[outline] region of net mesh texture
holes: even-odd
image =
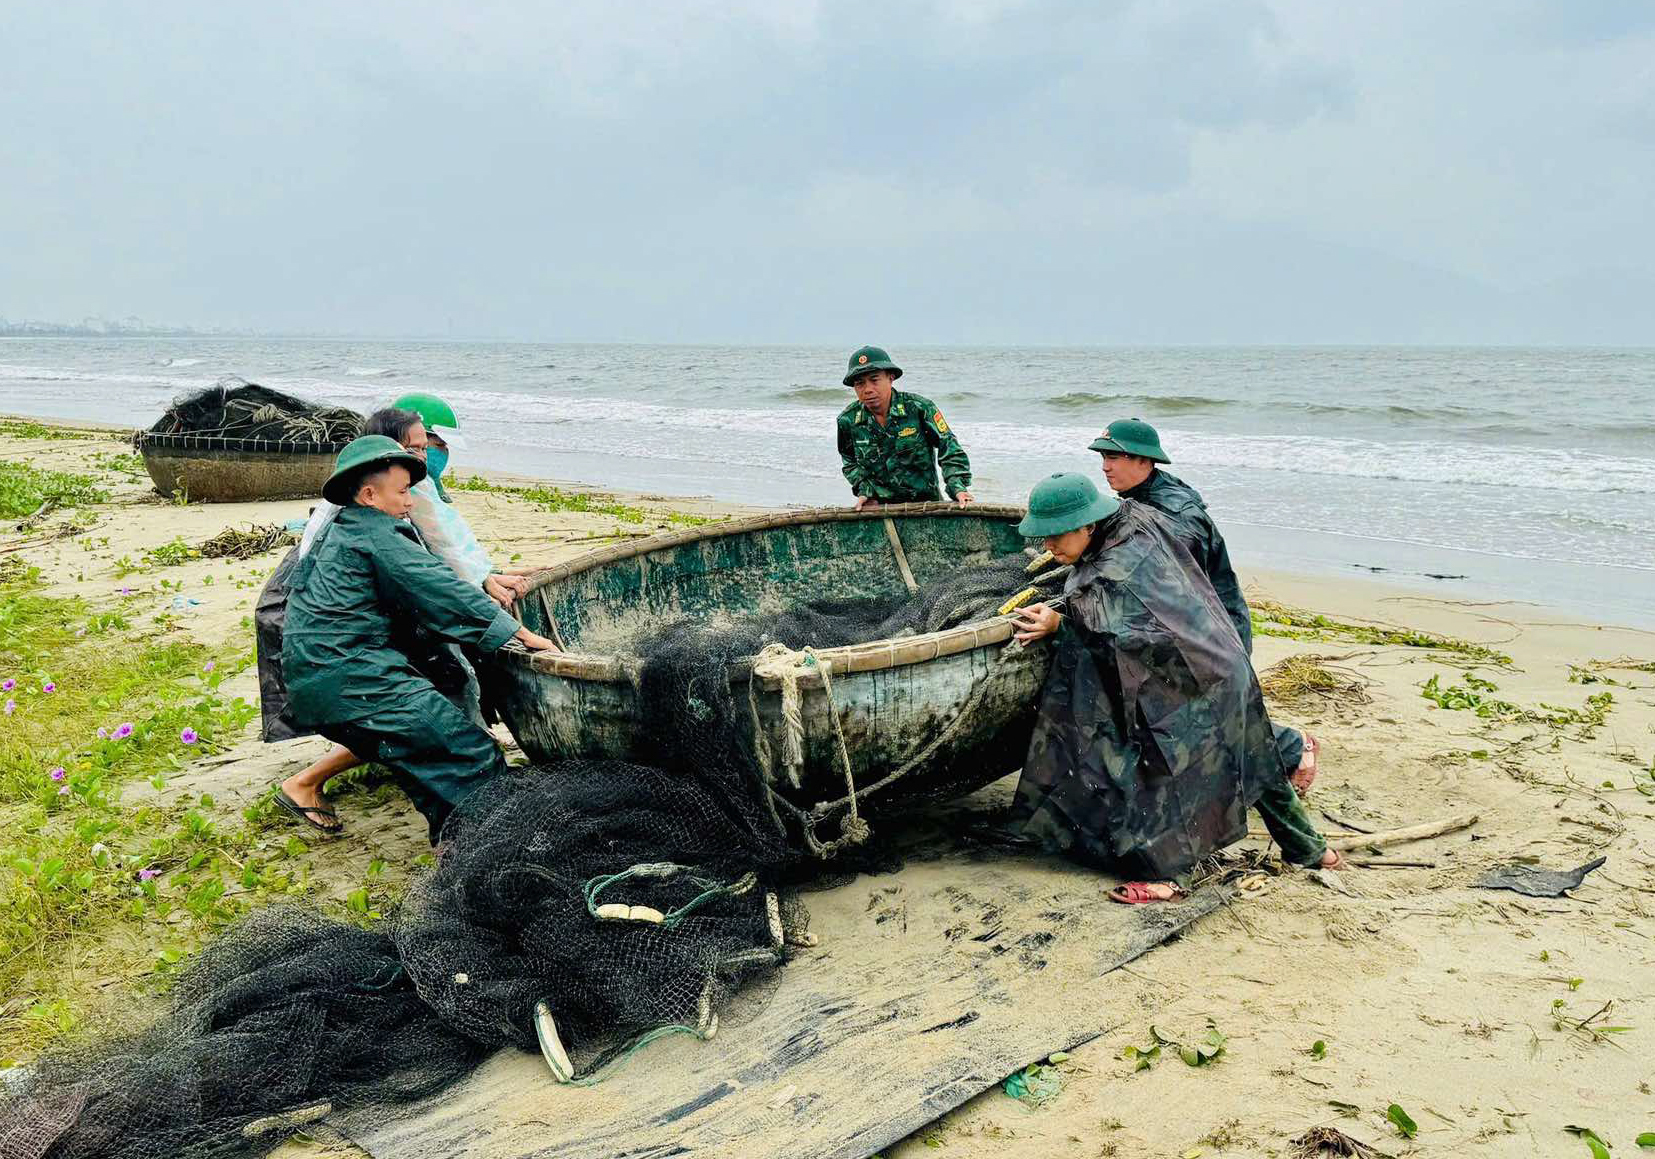
[[[182,434],[300,444],[331,444],[348,442],[362,433],[364,418],[349,408],[318,405],[273,389],[229,376],[211,387],[177,398],[148,431],[153,434]]]
[[[339,1112],[387,1118],[460,1080],[505,1045],[541,1053],[561,1080],[590,1083],[662,1033],[714,1034],[719,1014],[742,987],[773,976],[809,920],[794,890],[845,865],[816,862],[779,820],[743,719],[748,693],[729,680],[728,665],[769,644],[820,647],[930,630],[985,617],[1029,582],[1021,553],[943,577],[909,598],[809,603],[779,618],[671,624],[634,644],[639,685],[651,710],[645,728],[648,763],[582,760],[514,770],[473,793],[447,821],[434,868],[414,880],[396,915],[378,929],[362,929],[289,904],[256,911],[211,943],[181,970],[163,1016],[141,1031],[64,1039],[0,1086],[0,1159],[145,1159],[263,1155],[297,1131]]]

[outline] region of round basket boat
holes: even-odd
[[[563,653],[496,652],[484,667],[491,694],[523,749],[538,761],[572,758],[640,759],[644,712],[621,652],[647,626],[685,616],[776,611],[814,599],[894,596],[969,564],[984,563],[1025,547],[1016,529],[1020,507],[932,503],[890,506],[875,510],[815,509],[739,520],[597,550],[533,575],[518,614],[530,629],[561,640]],[[1022,766],[1050,656],[1048,647],[1010,648],[1011,617],[998,616],[943,631],[820,650],[816,657],[830,665],[831,699],[819,676],[801,679],[804,763],[792,779],[773,774],[770,788],[780,813],[802,821],[808,839],[830,841],[853,801],[835,733],[843,731],[858,814],[869,819],[922,802],[966,794]],[[732,665],[728,675],[745,701],[752,681],[757,720],[775,752],[782,751],[785,727],[780,682],[754,674],[750,658]],[[738,725],[751,732],[753,719],[742,713]]]
[[[331,473],[343,442],[310,443],[251,439],[181,433],[169,434],[141,431],[133,439],[158,492],[167,497],[182,493],[192,502],[243,502],[272,499],[317,497]]]

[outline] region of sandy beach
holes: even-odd
[[[1283,1156],[1307,1129],[1328,1124],[1389,1154],[1520,1156],[1587,1154],[1565,1126],[1591,1127],[1631,1154],[1633,1136],[1655,1128],[1655,1072],[1648,1049],[1655,1019],[1655,631],[1594,623],[1528,604],[1440,598],[1370,581],[1243,570],[1249,598],[1264,618],[1254,657],[1278,720],[1308,728],[1324,741],[1323,771],[1309,802],[1331,832],[1383,830],[1465,813],[1478,815],[1474,827],[1372,856],[1391,863],[1322,876],[1281,868],[1258,839],[1243,847],[1266,871],[1262,886],[1100,983],[1098,1001],[1119,1028],[1070,1053],[1056,1099],[1034,1110],[993,1088],[886,1153],[890,1156]],[[0,560],[40,568],[38,595],[121,616],[125,641],[187,641],[236,671],[217,692],[258,702],[250,656],[252,600],[284,548],[243,560],[207,559],[158,549],[196,546],[225,530],[303,518],[309,502],[182,506],[158,496],[118,432],[85,428],[86,438],[15,424],[0,429],[0,459],[93,478],[109,497],[0,527]],[[317,739],[263,746],[253,723],[185,755],[168,776],[121,785],[120,809],[196,813],[261,853],[289,848],[282,893],[347,910],[359,889],[376,910],[388,904],[427,851],[423,824],[399,793],[361,786],[340,799],[348,838],[289,847],[299,828],[255,814],[268,785],[323,751]],[[45,955],[22,953],[14,993],[0,1001],[0,1056],[25,1061],[48,1035],[28,1012],[47,1005],[82,1023],[154,989],[157,952],[199,944],[195,926],[114,917],[88,921]],[[622,493],[558,511],[513,492],[459,489],[454,500],[500,567],[555,563],[614,540],[750,510],[704,500]],[[1518,860],[1565,870],[1602,856],[1608,861],[1568,897],[1539,898],[1471,886],[1494,866]],[[1227,1038],[1224,1056],[1198,1069],[1169,1054],[1140,1072],[1122,1051],[1149,1043],[1152,1028],[1191,1035],[1211,1021]],[[0,846],[16,845],[22,825],[66,826],[66,810],[40,823],[33,797],[0,801]],[[1458,649],[1397,642],[1407,630],[1468,644]],[[0,907],[17,892],[16,867],[0,867]],[[1395,1103],[1418,1125],[1410,1140],[1385,1115]],[[471,477],[473,465],[457,456],[454,476]],[[868,892],[867,879],[840,888]]]

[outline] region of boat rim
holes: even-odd
[[[1010,504],[930,502],[886,505],[872,508],[824,507],[797,509],[731,520],[695,528],[657,534],[626,543],[593,549],[565,562],[528,573],[529,587],[524,599],[550,584],[611,563],[690,543],[802,524],[861,521],[914,516],[973,517],[1010,520],[1023,518],[1025,508]],[[1002,615],[936,632],[817,650],[816,658],[829,664],[833,675],[883,670],[932,660],[1006,642],[1013,636],[1012,616]],[[627,668],[621,656],[575,652],[532,652],[513,640],[499,653],[517,667],[570,679],[606,683],[628,682]],[[731,679],[745,679],[751,673],[751,656],[731,664]]]

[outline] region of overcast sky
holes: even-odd
[[[1013,0],[809,4],[777,0],[454,0],[94,3],[12,0],[0,6],[0,316],[75,321],[88,314],[274,331],[640,341],[849,342],[877,333],[893,343],[1655,342],[1655,3],[1627,1]]]

